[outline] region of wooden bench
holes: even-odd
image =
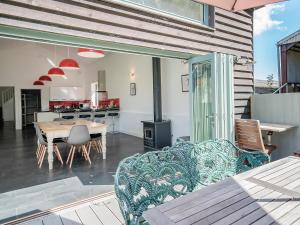
[[[142,214],[150,207],[154,207],[172,199],[177,198],[189,192],[192,192],[210,184],[217,182],[226,178],[259,166],[269,162],[269,156],[262,152],[257,151],[253,152],[245,151],[238,148],[230,142],[226,140],[216,140],[195,144],[188,142],[178,142],[172,147],[168,147],[160,151],[155,151],[142,154],[137,154],[121,161],[118,167],[115,178],[115,191],[118,199],[119,205],[125,220],[126,224],[139,224],[142,220]]]

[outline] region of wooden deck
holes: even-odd
[[[242,225],[253,224],[257,225],[274,224],[278,224],[282,225],[289,224],[300,224],[300,158],[293,157],[289,157],[283,159],[241,174],[182,197],[171,201],[147,211],[144,214],[145,219],[152,225],[157,225],[162,224],[167,225],[212,224],[217,225],[238,224]]]
[[[124,221],[120,211],[118,203],[114,194],[112,192],[107,194],[103,195],[81,201],[53,209],[46,212],[43,212],[36,214],[5,224],[6,225],[12,225],[16,224],[23,225],[82,225],[80,224],[89,225],[120,225],[124,224]]]

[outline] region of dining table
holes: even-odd
[[[107,159],[106,158],[106,139],[107,125],[102,123],[99,123],[81,119],[76,119],[78,120],[74,120],[43,122],[38,122],[37,124],[43,133],[44,134],[46,135],[47,141],[48,146],[47,146],[49,170],[53,170],[53,139],[58,138],[66,138],[68,137],[73,126],[80,125],[86,125],[90,134],[101,134],[102,136],[102,148],[103,160]]]
[[[161,205],[149,209],[143,213],[144,219],[151,225],[186,225],[197,224],[206,225],[210,224],[215,225],[227,225],[231,224],[240,225],[246,225],[250,224],[254,225],[279,224],[285,225],[296,224],[300,224],[300,158],[291,156],[264,165],[221,181],[167,202]]]
[[[272,145],[272,135],[275,133],[273,132],[280,133],[285,132],[296,127],[295,125],[287,124],[270,123],[266,123],[262,122],[260,124],[260,128],[262,131],[266,131],[267,137],[267,145]]]

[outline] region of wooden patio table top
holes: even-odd
[[[212,224],[216,225],[239,224],[243,225],[250,224],[260,225],[271,224],[300,224],[300,158],[291,156],[254,169],[201,189],[197,191],[165,203],[157,207],[150,209],[143,214],[144,218],[152,225],[162,224],[167,225]]]
[[[261,130],[268,131],[276,132],[281,133],[279,132],[284,132],[293,128],[297,126],[292,125],[284,124],[265,123],[260,123],[260,126]]]

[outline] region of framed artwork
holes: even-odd
[[[181,80],[182,92],[189,92],[189,75],[187,74],[183,75],[181,75]]]
[[[131,96],[135,96],[136,94],[136,83],[130,83],[130,94]]]

